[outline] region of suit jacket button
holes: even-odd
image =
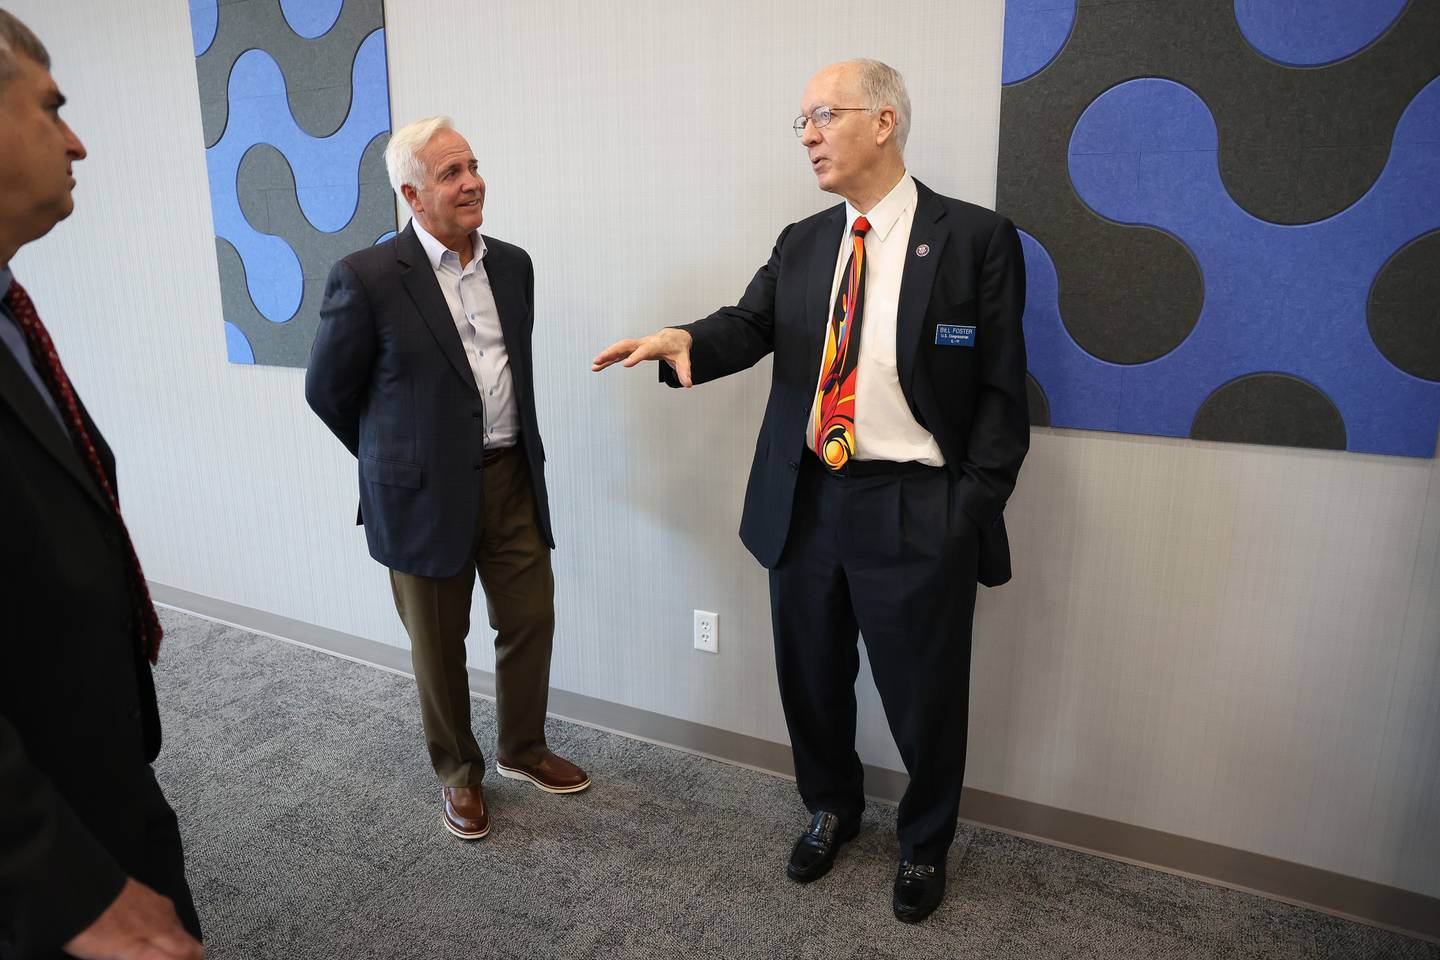
[[[789,468],[793,470],[798,470],[798,462],[794,460],[789,460],[788,463]]]

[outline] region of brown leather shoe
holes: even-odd
[[[478,785],[443,788],[443,821],[447,830],[461,839],[472,840],[483,838],[489,831],[489,820],[482,787]]]
[[[577,793],[586,789],[592,784],[589,776],[578,766],[548,751],[537,764],[530,766],[513,765],[497,757],[496,769],[503,777],[530,782],[547,793],[557,794]]]

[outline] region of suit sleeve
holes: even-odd
[[[775,293],[784,244],[792,226],[786,227],[779,237],[768,261],[755,275],[737,305],[723,308],[701,320],[678,327],[691,333],[694,341],[691,348],[692,379],[695,384],[711,381],[749,368],[774,349]],[[659,364],[661,381],[672,387],[680,386],[678,377],[668,363]]]
[[[1026,385],[1026,360],[1022,322],[1025,299],[1025,275],[1023,253],[1015,226],[1007,219],[1002,219],[990,237],[982,264],[979,288],[977,348],[980,352],[978,393],[964,460],[960,467],[963,478],[962,507],[983,529],[998,518],[1012,492],[1029,443],[1029,418]]]
[[[534,296],[534,273],[533,260],[528,254],[525,254],[526,274],[526,304],[530,311],[533,330],[533,313],[535,301]]]
[[[118,896],[127,878],[124,871],[84,825],[42,772],[30,763],[19,734],[5,717],[0,716],[0,958],[47,955],[59,952],[62,945],[91,924]]]
[[[360,414],[366,394],[376,347],[376,335],[368,298],[360,278],[348,264],[340,260],[329,273],[320,312],[320,325],[311,352],[305,380],[306,399],[311,408],[352,454],[358,455]]]

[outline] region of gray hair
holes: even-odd
[[[16,71],[16,57],[21,54],[48,70],[50,66],[50,58],[43,44],[29,28],[6,10],[0,7],[0,92],[6,87]]]
[[[861,95],[871,114],[877,114],[887,105],[895,110],[895,139],[898,149],[903,153],[910,129],[911,115],[911,103],[903,78],[897,70],[880,61],[866,58],[858,58],[846,62],[858,68],[858,81]]]
[[[396,194],[404,198],[402,187],[407,184],[417,189],[423,186],[427,172],[419,156],[420,152],[439,129],[453,129],[453,123],[448,116],[434,116],[415,121],[406,125],[393,133],[386,147],[384,156],[389,180]]]

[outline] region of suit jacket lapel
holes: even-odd
[[[942,222],[946,210],[934,193],[917,180],[917,205],[912,225],[902,276],[897,308],[897,373],[903,391],[913,404],[912,387],[924,318],[948,234]],[[915,251],[928,247],[923,257]]]
[[[492,244],[483,262],[495,301],[507,354],[510,359],[509,368],[518,390],[528,391],[529,385],[525,380],[525,372],[528,368],[525,352],[528,348],[529,339],[525,334],[524,325],[526,314],[520,279],[513,270],[507,269],[503,253]]]
[[[397,239],[396,256],[402,267],[402,283],[441,350],[463,380],[478,395],[478,389],[454,320],[427,255],[417,236],[412,223],[407,225]]]
[[[846,220],[844,203],[828,210],[817,232],[807,275],[805,343],[809,369],[818,382],[824,348],[825,334],[829,324],[833,307],[830,297]]]
[[[54,416],[9,350],[0,347],[0,401],[10,406],[24,425],[35,437],[39,444],[67,470],[81,487],[108,513],[111,509],[110,504],[92,478],[71,441],[68,431]],[[87,423],[98,449],[104,449],[96,431]]]

